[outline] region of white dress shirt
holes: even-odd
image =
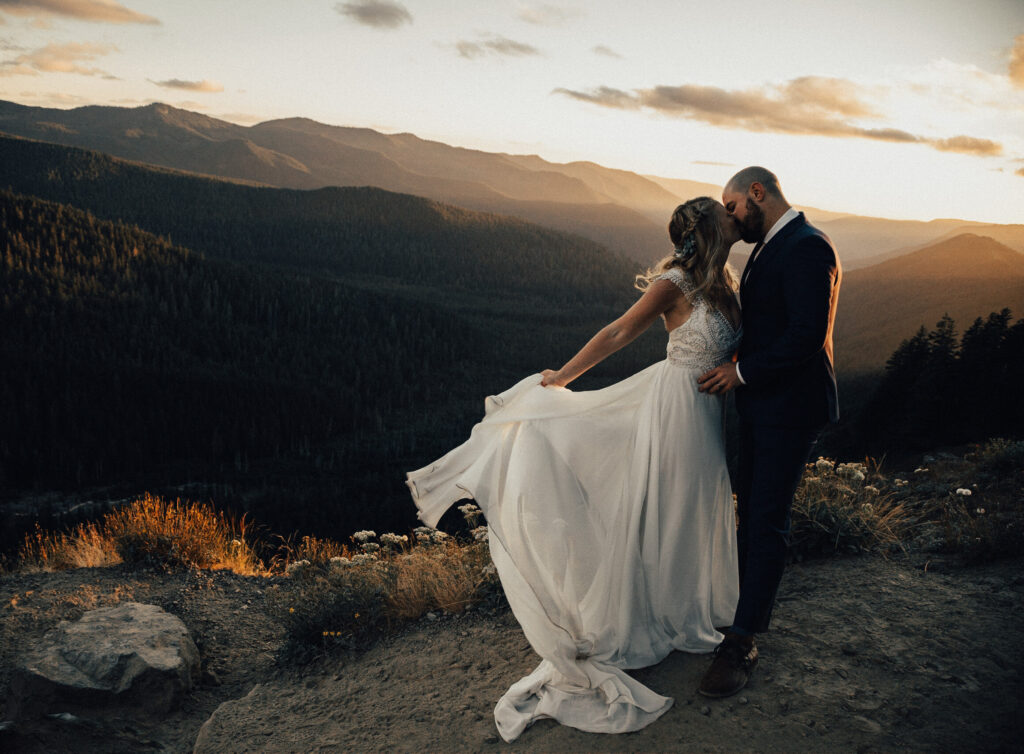
[[[791,206],[773,225],[766,234],[762,242],[761,246],[753,256],[750,263],[752,265],[760,253],[773,237],[786,225],[791,221],[799,216],[799,212],[793,208]],[[739,364],[737,361],[736,366],[736,374],[742,385],[746,385],[739,368]]]

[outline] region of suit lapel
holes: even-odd
[[[755,268],[760,268],[762,272],[768,263],[786,243],[790,236],[807,223],[801,211],[797,217],[789,222],[775,234],[756,256],[756,263],[753,259],[756,255],[752,254],[749,260],[742,279],[745,285],[748,278],[755,277],[759,274]]]

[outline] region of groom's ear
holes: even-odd
[[[749,195],[757,202],[763,202],[767,194],[764,185],[758,182],[753,182],[750,186],[748,190]]]

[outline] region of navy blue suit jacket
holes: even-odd
[[[838,420],[839,414],[833,355],[833,328],[842,273],[838,257],[828,237],[806,221],[801,212],[798,217],[786,224],[761,250],[757,258],[748,260],[740,290],[742,307],[743,335],[738,354],[738,363],[745,385],[736,389],[736,409],[743,420],[760,425],[815,428]]]

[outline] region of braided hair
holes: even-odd
[[[721,228],[715,214],[716,201],[709,197],[698,197],[681,204],[676,208],[668,225],[669,236],[675,246],[674,253],[665,257],[643,274],[636,277],[636,287],[644,291],[656,278],[672,267],[678,267],[690,276],[694,284],[694,290],[688,295],[691,300],[702,293],[713,308],[728,311],[738,286],[736,276],[726,262],[730,248],[725,242]]]

